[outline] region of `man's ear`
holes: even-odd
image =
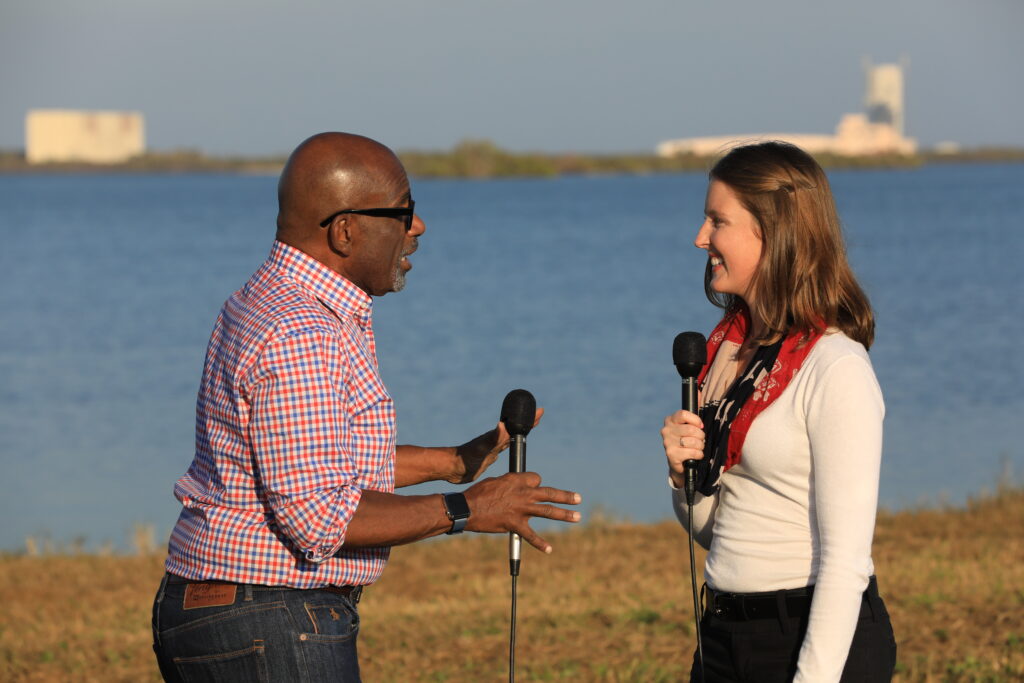
[[[336,216],[326,228],[327,234],[328,244],[331,250],[343,256],[347,257],[351,255],[355,228],[355,221],[351,220],[351,216],[341,215],[343,216]]]

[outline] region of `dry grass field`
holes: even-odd
[[[551,536],[556,550],[549,558],[532,551],[525,554],[519,586],[517,677],[521,681],[676,681],[684,678],[694,645],[687,556],[682,529],[674,522],[640,525],[596,519],[580,527]],[[1013,490],[973,501],[964,509],[926,510],[881,514],[873,550],[881,589],[893,618],[899,648],[898,681],[1023,681],[1024,670],[1024,491]],[[158,679],[150,644],[149,607],[162,570],[160,556],[0,555],[0,679],[4,681],[150,681]],[[509,597],[505,539],[494,537],[467,536],[396,549],[383,579],[364,594],[360,643],[363,672],[366,681],[498,681],[506,679]]]

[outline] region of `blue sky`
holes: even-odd
[[[760,132],[831,132],[842,113],[861,110],[863,89],[862,57],[885,63],[907,55],[907,133],[928,146],[947,139],[967,145],[1024,145],[1022,72],[1024,68],[1024,2],[1013,0],[902,0],[726,2],[567,0],[379,0],[372,2],[296,0],[4,0],[0,12],[0,148],[21,148],[26,110],[47,107],[131,109],[145,113],[150,148],[192,147],[216,154],[281,154],[315,131],[334,129],[365,133],[397,148],[446,148],[467,137],[487,138],[515,150],[646,151],[667,137]]]

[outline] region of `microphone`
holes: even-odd
[[[510,472],[516,473],[525,471],[526,437],[533,427],[536,411],[536,402],[534,397],[528,390],[516,389],[507,394],[501,408],[500,421],[504,424],[511,438],[510,447]],[[509,546],[510,570],[511,576],[518,576],[521,558],[521,537],[512,531]]]
[[[676,336],[673,343],[673,361],[682,380],[682,409],[696,414],[698,410],[698,387],[697,378],[707,361],[706,340],[702,333],[690,331],[681,333]],[[684,461],[684,488],[688,510],[688,527],[691,582],[700,675],[700,682],[704,682],[704,667],[701,626],[702,616],[696,582],[693,524],[693,508],[696,490],[696,472],[697,462],[691,459]]]
[[[706,340],[703,334],[691,331],[678,334],[673,343],[673,362],[682,380],[682,409],[697,414],[699,409],[697,377],[707,361]],[[692,505],[695,496],[696,484],[696,460],[691,459],[684,462],[685,484],[685,493],[688,504]]]

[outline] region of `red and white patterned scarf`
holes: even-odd
[[[740,461],[744,442],[753,420],[784,391],[823,332],[816,330],[809,333],[794,333],[769,346],[760,346],[740,377],[720,400],[706,403],[701,410],[706,435],[705,456],[698,470],[698,489],[706,495],[712,495],[717,488],[720,475]],[[701,388],[723,342],[727,341],[742,345],[748,335],[751,325],[750,313],[746,306],[741,306],[737,310],[727,313],[712,332],[707,343],[707,361],[698,378]]]

